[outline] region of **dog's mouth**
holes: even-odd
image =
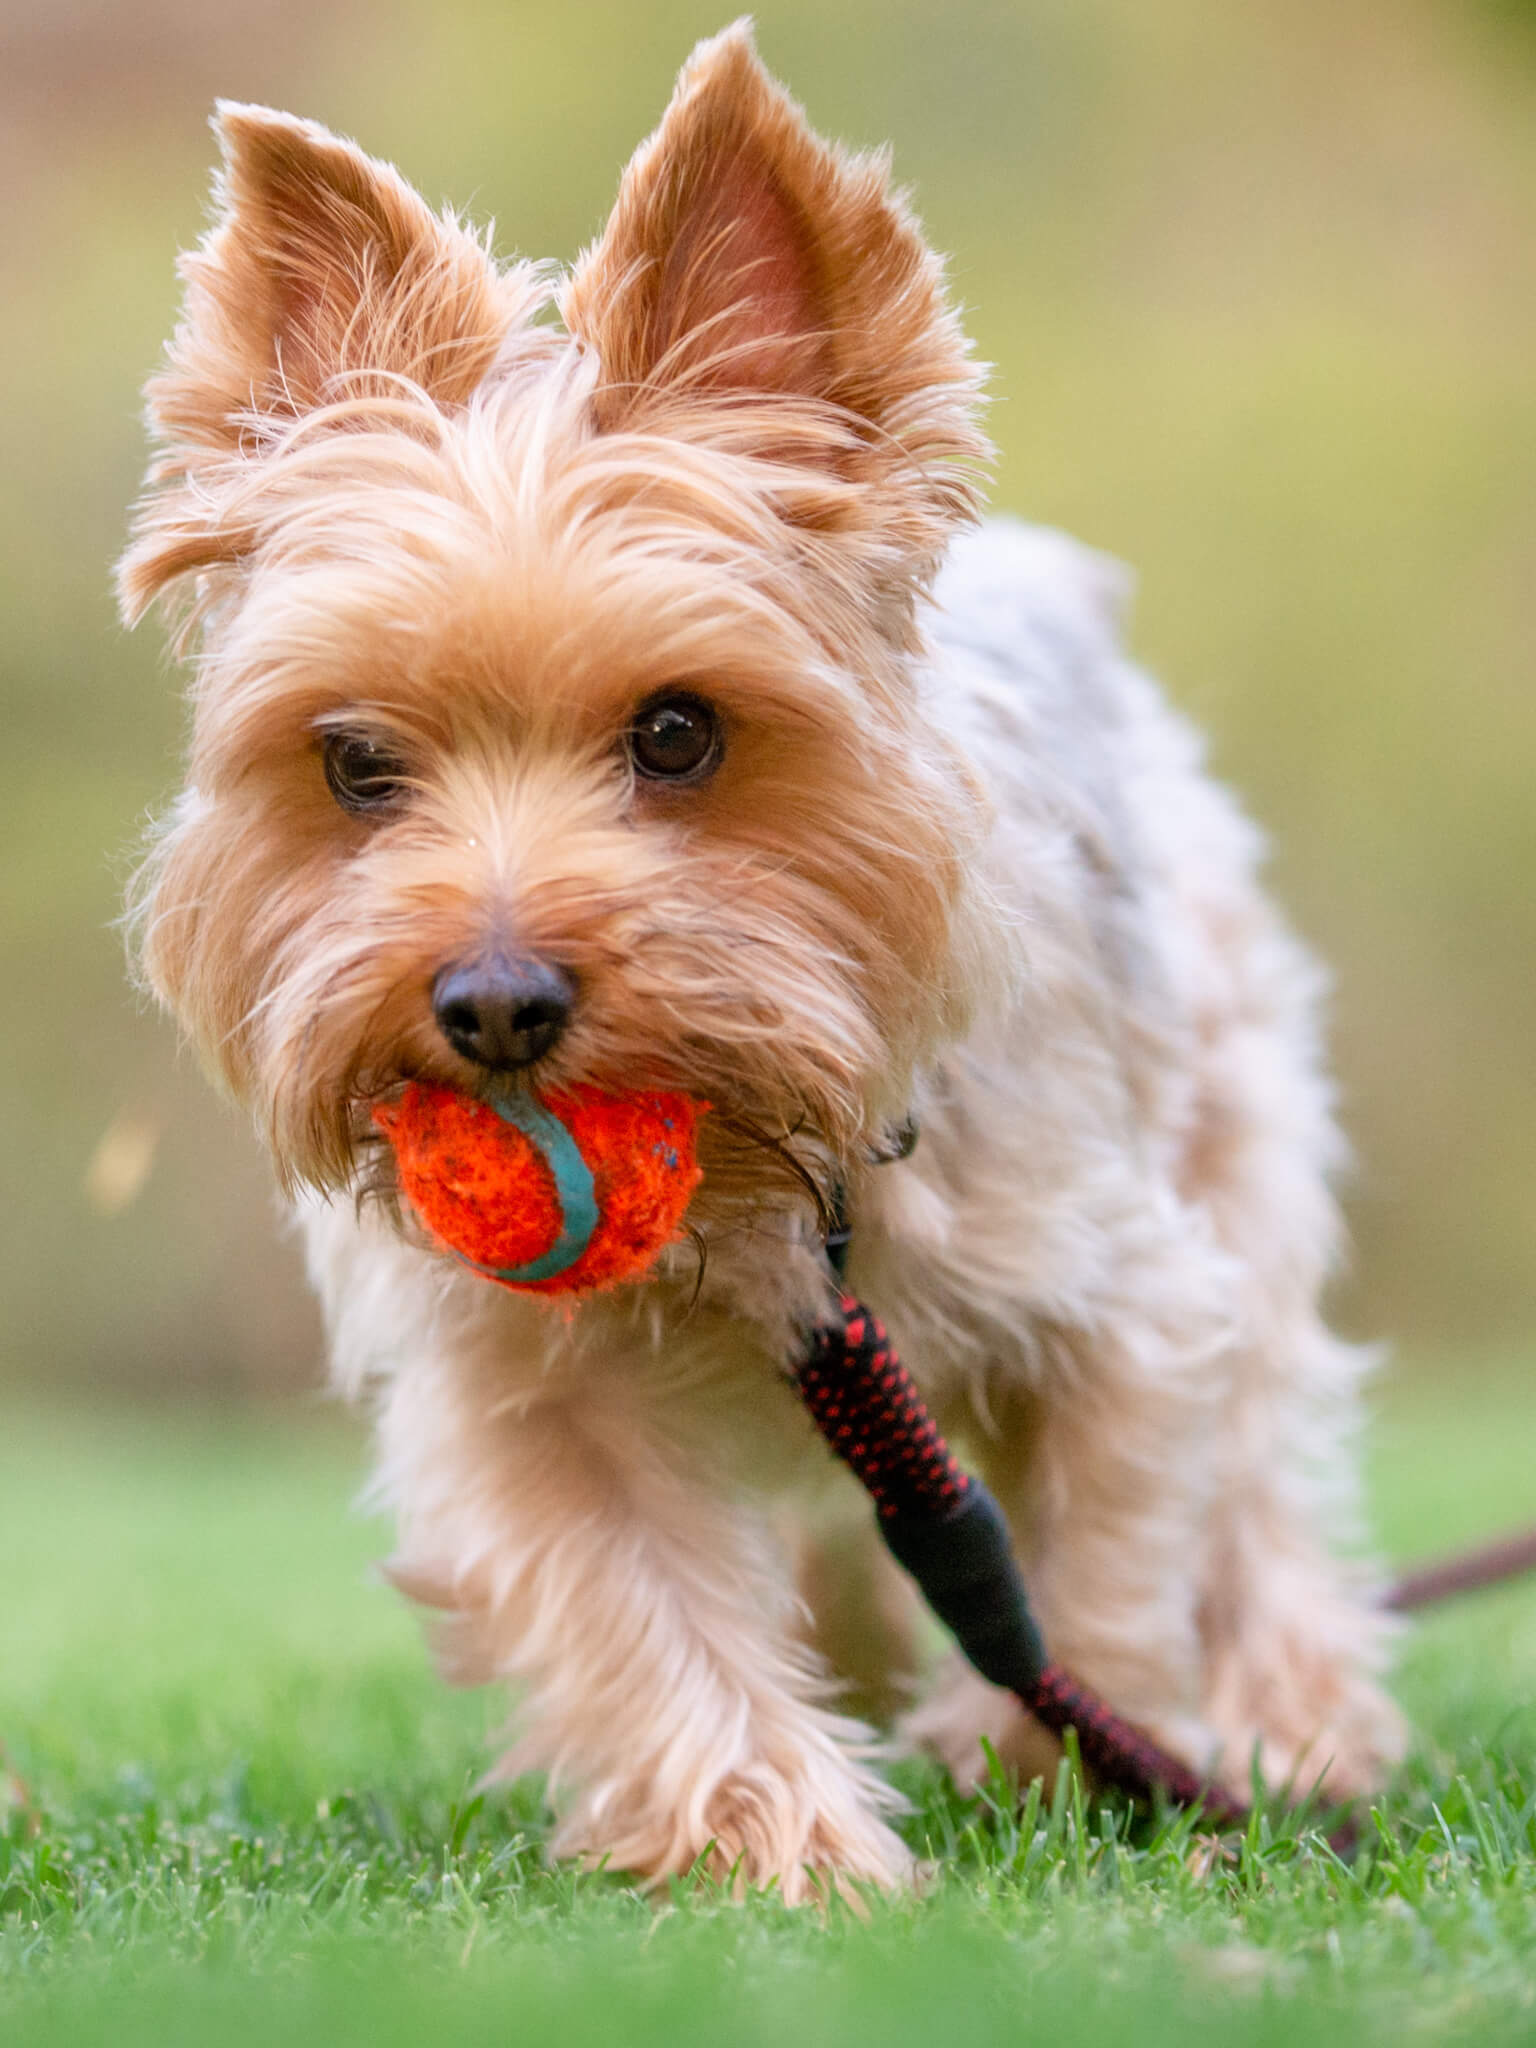
[[[710,1113],[699,1131],[699,1159],[704,1176],[693,1206],[702,1222],[738,1228],[750,1224],[756,1214],[790,1207],[808,1212],[823,1236],[834,1223],[839,1175],[833,1155],[806,1112],[789,1119],[751,1103],[718,1099],[711,1090]],[[511,1097],[539,1102],[574,1085],[566,1080],[542,1085],[537,1071],[483,1078],[470,1087],[425,1070],[399,1074],[386,1085],[355,1094],[349,1106],[354,1173],[353,1191],[358,1207],[376,1203],[400,1232],[414,1242],[430,1243],[402,1190],[396,1151],[375,1113],[394,1109],[412,1085],[447,1085],[497,1108]],[[618,1088],[610,1077],[594,1077],[586,1085],[616,1094],[677,1086],[654,1072]]]

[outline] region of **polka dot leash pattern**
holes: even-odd
[[[800,1391],[832,1449],[849,1464],[872,1497],[882,1518],[905,1514],[945,1514],[959,1504],[971,1482],[952,1454],[898,1357],[882,1324],[852,1296],[840,1296],[844,1322],[816,1328],[808,1355],[797,1371]]]

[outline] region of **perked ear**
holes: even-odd
[[[162,369],[147,385],[148,416],[161,449],[150,479],[165,489],[140,516],[140,543],[122,565],[124,605],[132,615],[171,577],[220,558],[216,537],[204,530],[201,560],[190,520],[178,551],[167,491],[220,460],[260,448],[262,420],[280,425],[335,397],[366,394],[370,378],[410,379],[445,407],[465,401],[486,375],[509,328],[527,318],[545,292],[529,265],[499,273],[483,242],[448,216],[437,217],[397,172],[316,124],[261,107],[221,102],[213,124],[224,158],[214,184],[215,223],[198,248],[180,260],[186,287],[182,318]]]
[[[302,411],[324,400],[347,373],[381,371],[413,379],[446,404],[464,400],[484,376],[509,321],[498,297],[498,275],[483,243],[448,217],[438,218],[394,170],[313,123],[260,107],[220,102],[213,124],[224,161],[215,181],[216,224],[197,250],[182,259],[187,301],[168,367],[150,386],[151,413],[162,432],[219,450],[236,441],[242,413]]]
[[[608,226],[574,271],[561,306],[567,327],[600,361],[598,417],[604,427],[658,424],[680,404],[754,398],[820,401],[851,430],[851,446],[831,452],[826,411],[821,412],[821,458],[848,477],[892,483],[899,471],[931,546],[973,508],[973,474],[989,451],[975,424],[980,375],[943,290],[942,269],[902,199],[891,191],[885,155],[853,156],[817,138],[798,106],[760,65],[746,20],[694,50],[659,128],[631,160]],[[770,406],[763,420],[772,453],[783,454]]]

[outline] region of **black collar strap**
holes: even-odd
[[[840,1177],[833,1184],[828,1205],[828,1226],[824,1240],[825,1255],[836,1277],[840,1283],[845,1275],[851,1238],[851,1228],[845,1184]],[[876,1166],[894,1163],[911,1156],[920,1136],[920,1127],[916,1114],[910,1112],[892,1130],[884,1144],[870,1150],[869,1163]]]
[[[840,1285],[845,1276],[852,1234],[844,1183],[840,1180],[834,1184],[828,1206],[829,1222],[824,1241],[825,1257]]]

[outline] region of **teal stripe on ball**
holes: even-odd
[[[551,1250],[522,1265],[503,1268],[483,1265],[460,1253],[455,1255],[477,1272],[505,1283],[524,1284],[556,1278],[571,1268],[587,1250],[600,1219],[593,1176],[570,1131],[553,1113],[527,1095],[517,1095],[492,1103],[498,1115],[528,1138],[551,1171],[561,1211],[561,1231]]]

